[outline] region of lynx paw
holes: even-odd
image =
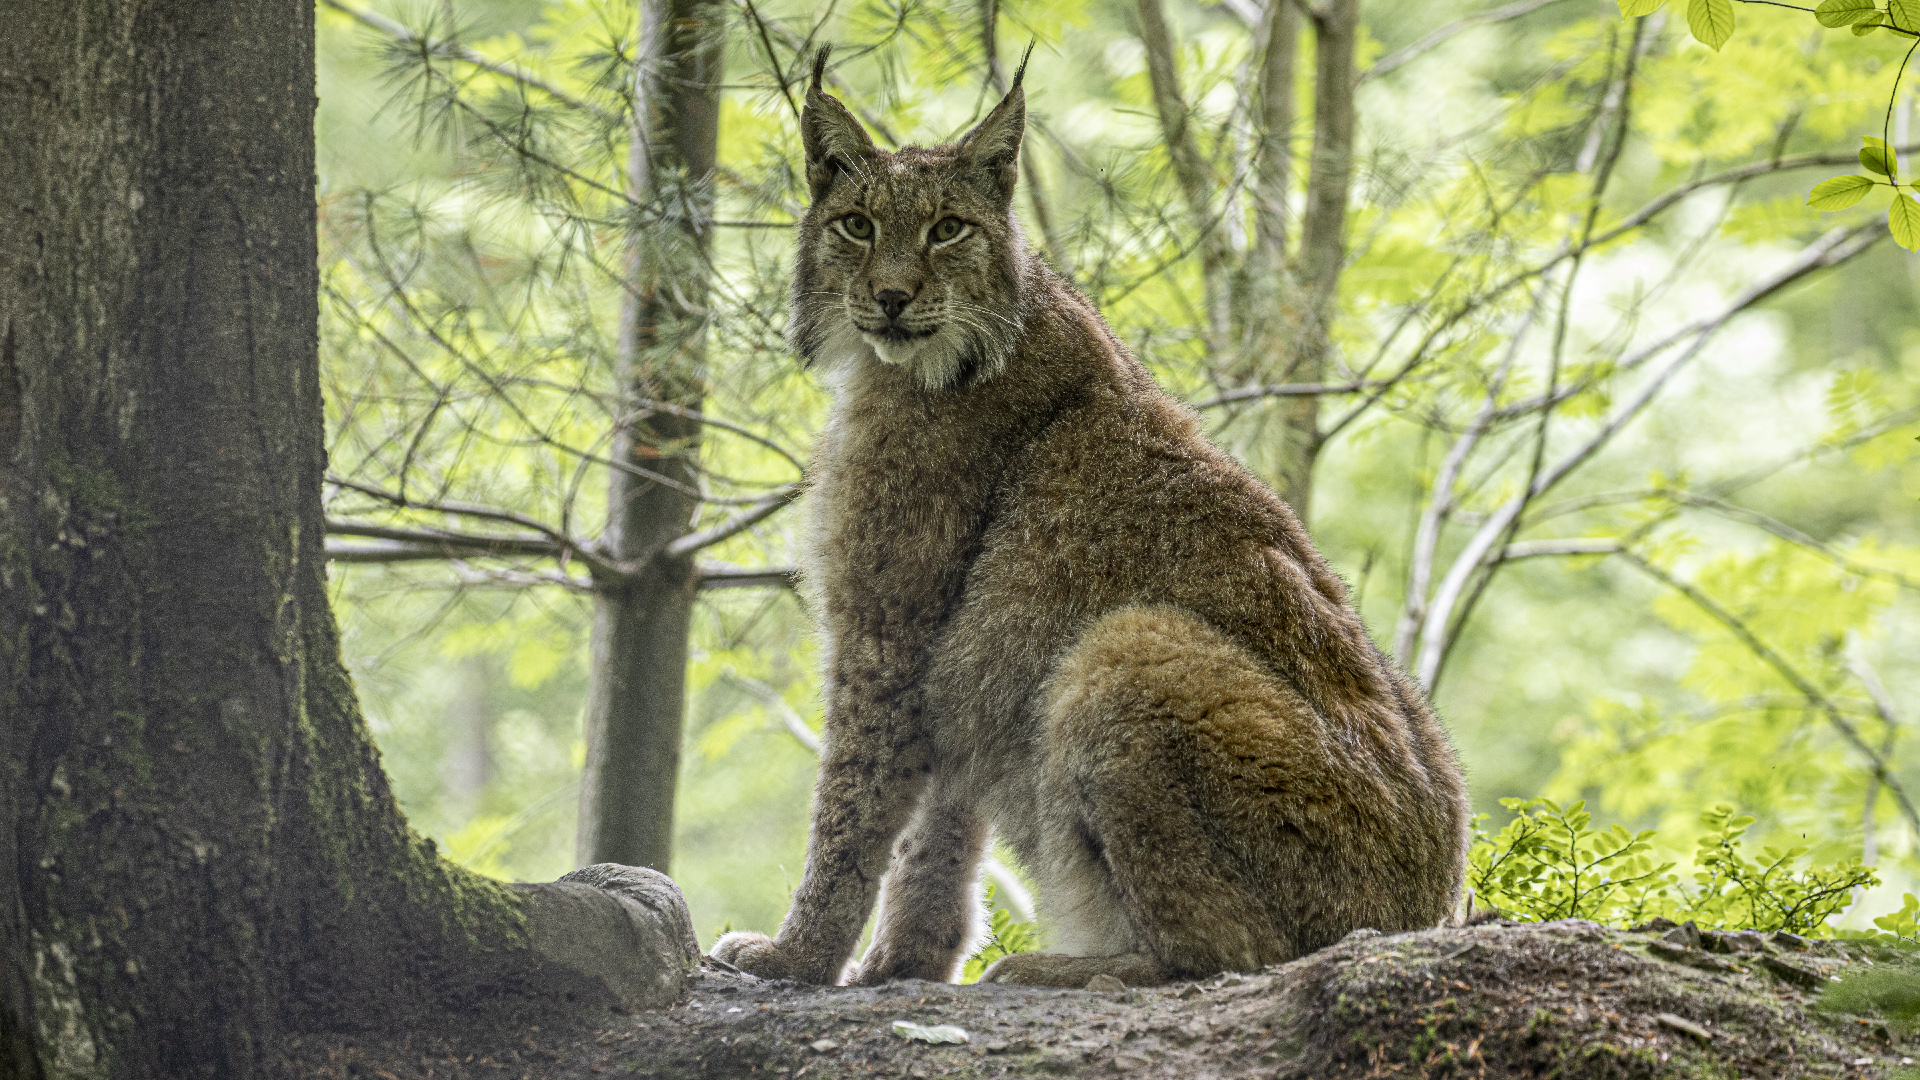
[[[749,931],[735,931],[722,935],[710,951],[713,957],[750,974],[770,979],[793,977],[790,964],[775,942],[765,934]]]

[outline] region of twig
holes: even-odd
[[[1892,793],[1911,826],[1920,833],[1920,816],[1899,781],[1889,772],[1884,758],[1864,740],[1858,729],[1842,710],[1778,653],[1760,639],[1747,624],[1696,587],[1675,577],[1628,549],[1622,549],[1618,554],[1643,572],[1680,593],[1734,634],[1755,656],[1781,676],[1814,707],[1821,711],[1843,739],[1862,753],[1869,760],[1872,776]]]
[[[793,567],[773,567],[759,568],[739,567],[728,564],[698,564],[696,568],[698,589],[702,590],[763,587],[778,587],[795,590],[798,584],[798,570]]]
[[[1386,74],[1430,51],[1455,36],[1474,27],[1519,18],[1561,0],[1518,0],[1513,3],[1463,18],[1434,30],[1412,43],[1382,58],[1358,74],[1355,83],[1361,83]]]
[[[798,497],[801,491],[800,485],[794,484],[786,487],[753,505],[735,517],[711,528],[684,535],[668,543],[662,553],[671,558],[682,557],[735,536],[776,513]]]

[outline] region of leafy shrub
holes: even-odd
[[[1468,879],[1479,904],[1524,921],[1581,918],[1623,927],[1657,917],[1696,923],[1705,928],[1779,930],[1810,936],[1831,936],[1830,920],[1847,905],[1854,889],[1878,883],[1876,874],[1856,859],[1831,867],[1795,868],[1807,854],[1807,847],[1763,848],[1758,860],[1742,853],[1742,838],[1755,819],[1721,805],[1701,814],[1691,885],[1672,872],[1675,862],[1655,862],[1652,830],[1632,834],[1619,825],[1595,832],[1582,801],[1563,808],[1548,798],[1502,800],[1516,816],[1495,836],[1478,830],[1469,854]]]
[[[996,889],[990,881],[986,887],[985,901],[988,911],[989,938],[964,964],[960,982],[975,983],[994,962],[1005,956],[1038,950],[1039,946],[1037,925],[1033,922],[1016,921],[1010,911],[995,906]]]

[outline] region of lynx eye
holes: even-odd
[[[965,229],[964,223],[956,217],[949,216],[937,222],[931,231],[931,239],[938,244],[950,241],[958,237]]]
[[[872,237],[874,229],[873,224],[870,219],[860,213],[851,213],[838,220],[843,233],[856,240],[866,240]]]

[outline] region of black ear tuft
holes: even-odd
[[[975,167],[983,193],[1005,204],[1010,204],[1018,172],[1017,165],[1024,134],[1024,91],[1022,82],[1028,59],[1034,47],[1030,44],[1005,96],[985,118],[959,141],[958,147],[962,161]]]
[[[817,201],[840,175],[863,176],[876,152],[871,140],[857,118],[837,99],[823,90],[823,80],[831,46],[823,46],[814,57],[812,77],[801,118],[802,139],[811,194]]]
[[[808,97],[823,93],[823,81],[828,59],[832,50],[832,44],[822,46],[817,52],[813,62],[811,79],[808,93]]]
[[[1037,38],[1030,38],[1029,44],[1023,53],[1022,58],[1012,80],[1010,89],[1022,87],[1024,74],[1033,51],[1037,43]]]

